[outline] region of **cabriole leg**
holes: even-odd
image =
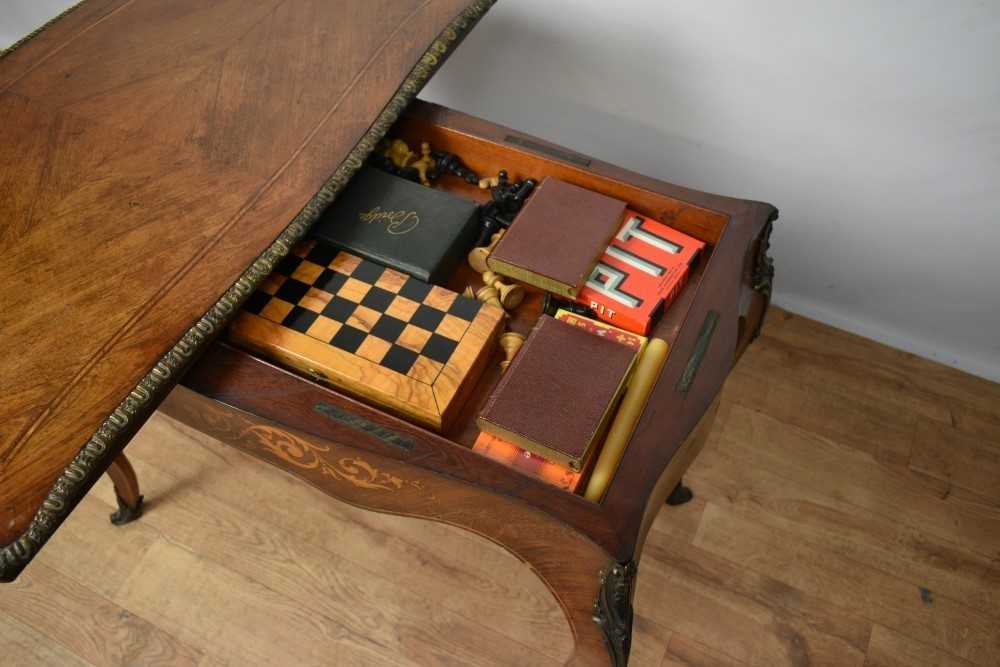
[[[134,469],[124,453],[119,453],[106,472],[112,480],[114,487],[118,504],[118,509],[110,515],[111,522],[116,525],[122,525],[138,519],[142,514],[143,497],[140,493],[138,483]]]

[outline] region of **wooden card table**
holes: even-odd
[[[262,0],[87,0],[0,58],[0,388],[0,580],[14,580],[102,473],[111,473],[119,496],[118,522],[141,514],[139,488],[123,451],[132,435],[156,409],[301,478],[331,496],[371,510],[441,521],[473,532],[508,549],[531,567],[561,604],[576,639],[575,664],[627,664],[631,636],[632,596],[646,531],[666,501],[683,502],[682,475],[707,438],[721,386],[742,352],[758,333],[768,305],[773,268],[766,249],[776,209],[766,204],[705,194],[634,174],[536,138],[414,99],[416,94],[492,3],[487,0]],[[378,142],[388,134],[457,154],[477,174],[507,170],[513,179],[553,177],[624,200],[632,209],[676,228],[708,244],[683,291],[651,332],[669,344],[668,359],[604,496],[598,503],[507,467],[474,451],[476,415],[500,376],[498,349],[443,435],[438,434],[267,361],[219,337],[243,304],[342,189]],[[541,313],[542,295],[530,289],[508,327],[526,333]],[[485,194],[456,177],[443,177],[438,187],[481,201]],[[465,266],[446,285],[460,293],[472,274]]]

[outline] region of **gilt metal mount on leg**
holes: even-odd
[[[776,215],[766,223],[760,235],[758,249],[754,264],[752,276],[752,283],[753,289],[762,295],[765,301],[764,310],[765,314],[769,307],[771,300],[773,280],[775,272],[774,263],[768,252],[770,247],[770,238],[773,228],[773,220],[778,216]],[[762,315],[752,335],[751,340],[758,338],[761,333],[765,317]]]
[[[143,503],[143,497],[139,492],[139,487],[136,475],[131,464],[124,454],[120,453],[114,460],[106,472],[112,480],[118,505],[118,509],[110,515],[111,522],[115,525],[124,525],[137,519],[142,515]]]
[[[627,665],[631,644],[633,617],[633,597],[637,566],[634,560],[626,563],[612,563],[610,567],[603,571],[600,576],[600,588],[593,609],[593,619],[601,629],[614,667],[623,667]]]

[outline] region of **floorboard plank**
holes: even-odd
[[[318,664],[333,657],[342,664],[380,667],[392,664],[418,664],[381,645],[374,639],[354,633],[334,621],[312,611],[303,610],[301,604],[223,566],[161,538],[147,550],[136,573],[126,581],[117,597],[119,603],[135,610],[199,650],[235,664]]]
[[[44,633],[21,623],[4,613],[0,613],[0,655],[3,659],[3,664],[9,667],[87,667],[92,664],[85,661],[59,644],[54,642]]]
[[[870,623],[791,587],[776,577],[764,576],[708,552],[657,534],[647,544],[637,591],[637,608],[659,625],[690,638],[747,664],[771,667],[782,665],[836,665],[840,667],[863,664],[870,631]]]
[[[982,437],[965,433],[952,426],[922,418],[918,423],[910,463],[910,468],[946,483],[955,485],[979,495],[995,506],[1000,507],[1000,443],[988,442]]]
[[[938,538],[910,521],[887,517],[858,506],[816,487],[779,477],[764,466],[748,467],[745,462],[753,455],[745,449],[753,446],[739,434],[736,421],[732,430],[726,430],[719,446],[696,462],[688,474],[688,481],[696,488],[700,498],[737,514],[741,520],[764,525],[808,541],[829,553],[862,563],[965,603],[1000,620],[1000,561],[973,552],[961,544]],[[838,471],[831,471],[830,475],[836,479]]]
[[[408,577],[391,581],[376,570],[296,539],[294,524],[283,528],[267,522],[267,508],[247,514],[200,493],[196,488],[188,486],[172,493],[170,502],[144,517],[144,525],[156,529],[169,543],[192,552],[235,575],[243,576],[298,604],[301,611],[312,610],[357,636],[362,636],[420,664],[438,664],[451,660],[464,665],[540,665],[561,663],[570,653],[553,653],[552,645],[530,648],[473,620],[490,616],[476,616],[478,596],[467,594],[457,599],[467,605],[454,611],[440,604],[454,592],[450,579],[427,581],[426,572],[411,573]],[[138,474],[152,494],[176,485],[176,479],[139,459],[133,463]],[[423,579],[426,585],[437,585],[427,598],[414,593],[408,582],[413,579]],[[315,491],[312,503],[328,503],[330,499]],[[501,594],[494,598],[509,606],[513,601]],[[512,555],[508,567],[523,566]],[[530,618],[532,609],[519,609]]]
[[[113,487],[109,478],[105,477],[98,481],[93,491],[78,506],[38,557],[39,561],[45,563],[87,588],[111,600],[137,566],[146,550],[157,540],[158,533],[141,520],[121,526],[112,525],[108,517],[115,507],[104,500],[115,503]]]
[[[629,661],[629,667],[660,667],[665,654],[668,642],[671,636],[670,631],[657,624],[652,620],[640,614],[635,614],[633,628],[633,641]]]
[[[695,545],[709,552],[735,562],[763,575],[778,578],[784,583],[871,621],[899,631],[919,635],[926,643],[985,667],[992,667],[1000,661],[1000,635],[996,632],[997,621],[957,601],[852,560],[844,558],[808,543],[805,539],[746,520],[728,510],[708,503]]]
[[[746,664],[739,661],[683,635],[675,633],[670,640],[661,667],[742,667]]]
[[[33,563],[14,583],[7,584],[0,595],[0,615],[5,615],[44,634],[49,641],[56,643],[93,665],[123,665],[132,664],[174,666],[197,665],[203,653],[139,614],[135,609],[112,602],[43,563]]]
[[[1000,555],[1000,509],[985,503],[980,497],[954,490],[943,492],[922,483],[907,472],[891,470],[877,464],[870,456],[777,420],[764,413],[734,405],[726,423],[728,440],[739,443],[743,466],[766,471],[778,477],[815,489],[818,493],[853,504],[893,521],[900,521],[950,542],[965,545],[970,550],[990,558]]]
[[[877,624],[873,629],[866,667],[973,667],[973,663],[966,661],[907,636],[892,631]]]
[[[1000,403],[1000,385],[944,365],[776,308],[769,316],[765,328],[766,337],[793,345],[798,351],[811,351],[813,356],[826,359],[827,370],[836,372],[838,377],[855,390],[872,396],[881,403],[889,402],[919,406],[918,412],[936,413],[944,416],[940,421],[951,422],[950,407],[969,406],[978,412],[996,416],[997,407]]]
[[[905,468],[909,461],[918,417],[912,413],[898,410],[894,406],[856,396],[831,392],[814,391],[805,386],[792,374],[776,374],[771,370],[762,374],[759,368],[741,363],[726,382],[724,398],[735,404],[766,414],[775,419],[864,452],[881,464],[893,468]]]

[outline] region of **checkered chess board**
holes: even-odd
[[[342,389],[440,430],[479,371],[493,344],[503,314],[498,309],[351,254],[308,241],[294,248],[251,297],[229,330],[230,339]]]

